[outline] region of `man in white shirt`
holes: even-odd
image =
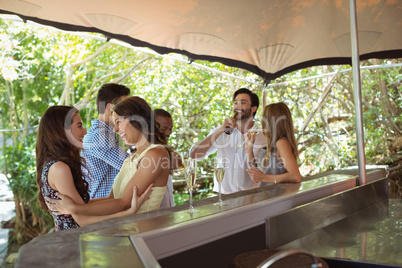
[[[247,161],[246,151],[244,145],[246,136],[248,132],[254,125],[253,119],[259,106],[259,100],[257,95],[246,88],[239,88],[233,95],[233,112],[237,114],[237,118],[226,118],[221,126],[213,129],[206,138],[192,146],[190,153],[190,157],[196,159],[202,159],[216,152],[218,157],[224,157],[226,162],[225,174],[221,185],[223,194],[228,194],[257,187],[259,185],[252,181],[246,170],[249,168]],[[214,177],[214,191],[218,191],[219,184]],[[226,134],[225,131],[230,132],[232,134]]]

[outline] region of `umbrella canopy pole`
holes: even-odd
[[[366,164],[364,144],[364,131],[363,126],[362,103],[361,83],[360,76],[360,64],[359,57],[358,34],[357,19],[356,4],[356,0],[349,0],[350,31],[351,36],[352,60],[353,86],[355,108],[356,126],[357,150],[358,161],[359,171],[359,185],[364,185],[367,183],[366,174]]]

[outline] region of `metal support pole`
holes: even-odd
[[[359,57],[358,34],[357,19],[356,4],[356,0],[349,0],[350,29],[351,40],[352,56],[353,89],[354,95],[355,112],[356,122],[357,153],[358,158],[359,174],[359,185],[364,185],[367,183],[366,172],[366,164],[364,144],[364,131],[363,126],[362,103],[361,83],[360,76],[360,64]]]

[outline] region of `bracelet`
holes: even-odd
[[[277,183],[276,178],[276,176],[274,176],[274,183],[276,184]]]

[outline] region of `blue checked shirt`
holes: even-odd
[[[83,145],[82,156],[85,158],[87,167],[90,173],[87,179],[89,186],[91,200],[93,198],[103,197],[108,195],[111,189],[115,177],[120,170],[124,160],[127,158],[128,154],[119,146],[118,141],[112,127],[99,120],[91,120],[91,126],[88,131],[83,140]]]

